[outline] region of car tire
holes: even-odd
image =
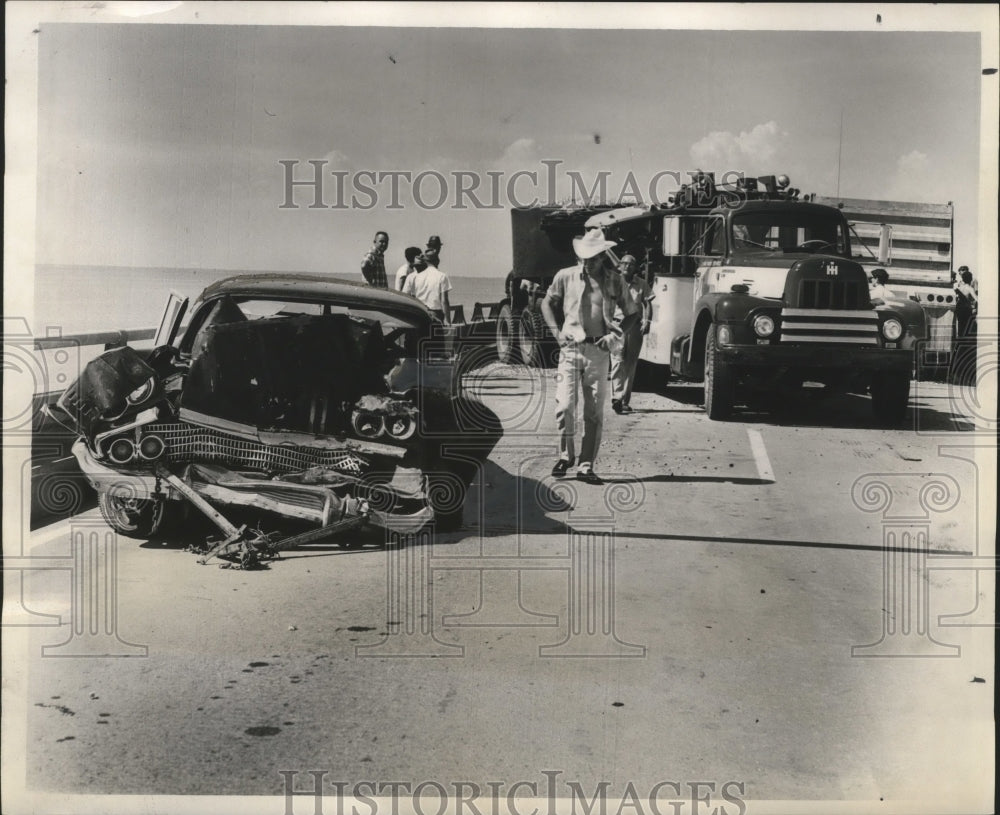
[[[893,373],[885,375],[881,375],[874,379],[870,387],[873,412],[877,421],[884,426],[893,427],[899,426],[905,417],[909,401],[910,377],[907,373]]]
[[[133,499],[118,495],[106,490],[98,492],[98,506],[107,524],[120,534],[126,537],[145,540],[150,539],[169,526],[179,513],[179,507],[167,500]]]
[[[548,348],[548,329],[540,312],[537,308],[528,307],[522,311],[519,323],[518,339],[521,358],[527,366],[538,368],[544,368],[548,366],[549,361],[547,352]]]
[[[496,347],[497,357],[500,362],[506,364],[512,364],[517,362],[516,333],[515,325],[510,305],[505,303],[501,308],[497,318],[496,333]]]
[[[711,420],[725,420],[732,416],[735,398],[735,373],[730,365],[722,359],[718,349],[715,326],[710,324],[706,338],[704,376],[705,410]]]

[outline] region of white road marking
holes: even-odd
[[[775,481],[762,436],[759,430],[747,428],[747,432],[760,480]]]

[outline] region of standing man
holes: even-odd
[[[422,258],[420,248],[411,246],[406,248],[404,252],[406,263],[399,267],[395,274],[395,280],[394,291],[403,291],[405,281],[410,274],[420,271],[425,267],[422,265],[417,269],[418,258]],[[421,259],[420,263],[423,263]]]
[[[636,369],[643,338],[649,331],[651,323],[651,301],[653,297],[649,286],[644,278],[637,276],[637,261],[631,254],[625,254],[620,260],[619,267],[624,285],[624,295],[630,300],[641,317],[641,322],[635,321],[628,330],[623,331],[623,347],[620,353],[612,355],[611,367],[612,389],[612,407],[616,414],[630,414],[632,410],[629,404],[634,382]],[[624,314],[617,312],[616,318],[624,321]]]
[[[446,324],[450,324],[450,306],[448,294],[452,287],[447,275],[432,265],[428,263],[426,257],[422,256],[418,260],[418,264],[423,264],[423,268],[407,277],[402,291],[417,298],[427,306],[437,318]]]
[[[440,267],[440,251],[442,244],[440,237],[436,235],[431,235],[427,242],[426,248],[423,254],[428,264],[436,268]]]
[[[585,236],[572,240],[579,263],[575,266],[562,269],[555,276],[541,304],[542,313],[560,348],[556,397],[556,423],[560,434],[559,458],[552,470],[552,476],[562,477],[574,463],[574,438],[579,391],[583,397],[583,433],[576,479],[591,484],[603,483],[593,470],[601,440],[609,364],[609,353],[620,350],[622,333],[629,330],[637,318],[636,306],[625,294],[620,276],[604,270],[604,252],[616,243],[606,240],[600,229],[592,229]],[[621,308],[624,318],[620,327],[614,323],[615,305]]]
[[[362,261],[361,270],[363,276],[368,285],[384,289],[388,289],[388,283],[385,268],[384,254],[389,244],[389,234],[383,230],[375,233],[373,247],[367,252]]]
[[[972,284],[973,277],[967,266],[961,266],[954,287],[956,298],[955,319],[956,335],[960,340],[970,335],[974,317],[976,316],[978,304],[977,294]]]

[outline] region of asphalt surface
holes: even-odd
[[[465,384],[504,420],[506,435],[482,469],[466,504],[464,529],[398,551],[368,537],[349,550],[331,541],[290,552],[261,572],[202,566],[181,540],[142,543],[121,538],[110,547],[116,572],[91,568],[95,588],[76,586],[71,531],[92,542],[108,539],[96,511],[32,532],[16,565],[34,567],[6,575],[8,620],[34,624],[5,630],[5,664],[17,648],[16,671],[5,673],[5,691],[24,703],[4,710],[7,734],[23,732],[24,755],[6,755],[7,770],[25,781],[24,799],[45,812],[51,795],[278,796],[243,800],[240,811],[286,811],[285,784],[309,793],[317,770],[351,794],[360,782],[422,784],[423,811],[437,812],[441,784],[452,807],[465,794],[468,812],[511,812],[506,795],[590,799],[603,788],[609,811],[651,812],[651,794],[662,812],[761,812],[781,801],[879,802],[882,811],[989,811],[993,801],[993,573],[982,567],[994,541],[991,435],[977,433],[973,394],[941,384],[916,384],[905,429],[876,428],[867,397],[802,395],[776,415],[745,412],[729,423],[708,421],[695,385],[635,395],[630,417],[606,413],[598,486],[552,479],[554,374],[495,365],[471,374]],[[147,811],[181,811],[182,799],[165,799]],[[294,812],[314,812],[309,795],[295,801]]]

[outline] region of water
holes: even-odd
[[[205,287],[219,279],[239,272],[233,270],[70,266],[41,265],[36,267],[35,282],[33,331],[36,336],[45,335],[47,327],[60,327],[63,335],[93,331],[150,328],[158,324],[166,301],[171,292],[194,299]],[[451,304],[464,304],[466,319],[470,318],[474,302],[497,302],[503,295],[503,278],[457,276],[452,279]],[[345,276],[344,279],[361,281],[359,272],[356,277]]]

